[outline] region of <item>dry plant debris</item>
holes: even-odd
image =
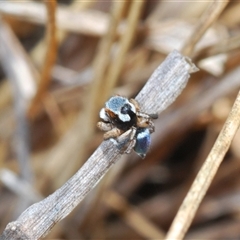
[[[239,99],[238,93],[240,85],[240,27],[239,2],[214,0],[210,2],[132,1],[28,1],[0,1],[0,183],[0,232],[12,225],[24,239],[37,239],[45,234],[45,239],[146,239],[150,238],[167,239],[236,239],[240,237],[239,218],[240,179],[239,142]],[[150,152],[143,161],[134,154],[121,156],[108,141],[102,143],[102,134],[95,127],[99,110],[108,97],[115,94],[120,94],[126,97],[136,97],[145,110],[151,109],[161,112],[155,126]],[[158,95],[172,91],[179,83],[166,85],[169,79],[178,79],[179,73],[185,79],[186,70],[183,66],[190,63],[173,49],[192,59],[200,71],[192,75],[181,96],[169,107],[165,109],[172,101],[163,104],[166,99],[175,99],[182,89],[174,95]],[[161,85],[146,80],[162,62],[166,76],[161,80]],[[37,218],[39,225],[32,222],[31,229],[21,228],[21,219],[29,223],[31,216],[37,216],[44,209],[48,212]],[[169,62],[172,56],[184,63],[176,72]],[[114,162],[116,163],[96,186],[96,184]],[[103,169],[95,175],[97,169]]]

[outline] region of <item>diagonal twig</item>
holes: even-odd
[[[51,195],[39,202],[31,206],[25,211],[20,216],[16,221],[9,223],[0,238],[1,240],[8,239],[38,239],[46,235],[54,226],[58,222],[68,215],[100,180],[114,163],[119,160],[123,151],[110,140],[102,142],[102,143],[93,154],[76,174],[71,178],[60,188]],[[173,51],[159,67],[154,72],[146,84],[137,96],[136,98],[144,111],[151,109],[151,111],[156,112],[162,111],[172,103],[182,91],[189,79],[189,73],[196,71],[196,67],[191,62],[176,51]]]

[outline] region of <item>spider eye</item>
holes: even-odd
[[[128,104],[124,104],[124,105],[121,109],[121,113],[124,114],[128,114],[131,110],[132,112],[131,108],[132,107]]]

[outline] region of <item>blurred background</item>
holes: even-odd
[[[236,1],[221,3],[221,1],[96,1],[64,0],[33,1],[29,0],[13,1],[1,0],[0,5],[0,228],[2,233],[7,223],[15,219],[30,205],[46,197],[65,183],[84,163],[103,140],[103,133],[96,129],[99,111],[109,97],[118,94],[130,98],[136,96],[154,70],[174,48],[190,57],[200,70],[192,75],[186,88],[174,104],[162,113],[155,122],[155,132],[152,136],[152,143],[149,153],[143,161],[134,152],[123,157],[69,216],[55,226],[46,239],[161,239],[167,231],[195,176],[212,147],[225,121],[240,87],[240,2]],[[185,239],[238,239],[240,235],[240,133],[237,133],[229,151],[214,180],[187,234]],[[204,35],[196,42],[190,41],[196,34],[197,27],[204,29]],[[213,14],[219,6],[218,14]],[[211,24],[205,24],[210,19]]]

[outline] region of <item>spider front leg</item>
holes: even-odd
[[[117,128],[113,127],[113,125],[111,123],[99,122],[98,121],[97,126],[98,128],[103,131],[107,131],[106,132],[103,136],[104,140],[106,140],[112,138],[116,138],[121,135],[122,131]]]
[[[142,128],[148,128],[151,134],[152,133],[156,130],[155,129],[154,124],[151,118],[146,114],[142,113],[138,113],[137,116],[137,127]]]
[[[131,99],[128,101],[134,105],[139,116],[145,118],[157,119],[158,118],[158,114],[157,113],[147,114],[143,112],[140,111],[140,106],[138,102],[134,99]]]
[[[158,114],[154,113],[155,114],[147,114],[143,112],[140,112],[140,110],[137,114],[138,116],[143,118],[150,119],[157,119],[158,118]]]
[[[113,129],[113,125],[111,123],[99,122],[98,121],[97,126],[101,131],[111,131],[109,130]]]
[[[139,103],[134,99],[132,98],[128,101],[131,103],[135,106],[137,113],[138,111],[139,113],[140,109]]]
[[[117,128],[115,128],[111,129],[112,130],[106,132],[103,136],[104,140],[107,140],[111,138],[118,138],[122,133],[122,131]]]

